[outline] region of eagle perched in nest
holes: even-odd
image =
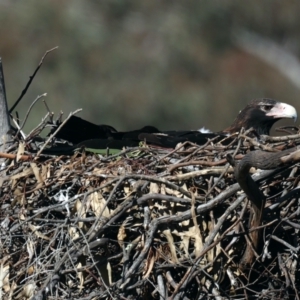
[[[56,138],[62,139],[71,143],[75,146],[86,146],[92,148],[104,149],[106,148],[121,149],[124,147],[137,147],[142,140],[148,144],[166,148],[173,148],[179,143],[189,141],[201,145],[205,143],[210,139],[219,136],[223,137],[238,132],[243,128],[246,130],[252,128],[256,136],[265,135],[269,135],[270,130],[274,123],[281,119],[286,118],[297,119],[297,113],[295,108],[288,104],[276,101],[272,99],[263,98],[253,100],[243,109],[239,113],[231,126],[221,131],[214,133],[204,133],[200,131],[161,131],[152,126],[146,126],[137,130],[125,132],[120,132],[108,125],[98,125],[94,124],[75,116],[71,117],[56,135]],[[56,124],[50,133],[54,132],[59,124]]]

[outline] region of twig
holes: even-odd
[[[20,131],[21,130],[22,130],[26,122],[30,112],[33,107],[37,102],[39,100],[43,97],[46,97],[47,95],[47,93],[44,93],[44,94],[37,96],[37,97],[32,103],[27,111],[27,112],[24,119],[22,124],[18,130],[16,134],[17,137]]]
[[[37,159],[42,152],[45,148],[55,136],[64,125],[71,117],[72,116],[81,111],[83,109],[78,109],[74,111],[75,112],[70,113],[68,117],[61,123],[54,133],[50,135],[50,136],[41,148],[36,155],[35,159]]]
[[[41,60],[38,66],[34,72],[29,78],[30,78],[28,82],[25,87],[21,93],[21,94],[13,106],[10,108],[9,113],[11,114],[12,112],[16,107],[26,93],[30,85],[36,74],[42,65],[45,57],[47,56],[47,54],[57,49],[58,47],[58,46],[46,51]]]

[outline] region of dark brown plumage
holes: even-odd
[[[263,216],[263,212],[265,205],[265,197],[249,173],[250,168],[253,167],[266,170],[275,169],[287,163],[293,163],[293,158],[283,160],[283,158],[291,154],[299,152],[299,148],[295,147],[283,151],[274,153],[272,152],[267,152],[259,150],[249,152],[235,167],[234,171],[235,177],[240,186],[246,194],[252,205],[252,214],[250,218],[249,226],[250,234],[249,233],[250,243],[247,243],[246,249],[240,262],[240,266],[243,268],[250,265],[254,262],[255,256],[254,251],[260,251],[261,241],[261,229],[258,228],[262,225]],[[229,156],[229,162],[234,165],[233,158]]]
[[[178,143],[188,141],[195,143],[200,145],[217,136],[225,137],[226,135],[238,132],[243,128],[246,130],[252,128],[254,129],[257,135],[268,134],[273,124],[280,119],[285,118],[297,119],[297,114],[295,108],[287,104],[276,101],[272,99],[257,99],[251,101],[239,114],[231,126],[222,131],[215,133],[203,133],[199,131],[160,131],[156,128],[152,126],[146,126],[138,130],[126,132],[119,132],[111,126],[105,125],[96,125],[75,116],[72,116],[61,129],[55,137],[66,140],[75,145],[101,149],[106,148],[122,149],[124,147],[131,147],[138,146],[141,141],[154,145],[167,148],[174,148]],[[56,129],[54,128],[51,133]]]
[[[235,120],[232,125],[224,130],[223,131],[231,134],[235,132],[239,132],[242,127],[246,130],[253,128],[257,135],[269,135],[271,128],[275,122],[283,118],[291,118],[295,120],[297,119],[297,113],[294,107],[288,104],[279,102],[272,99],[264,98],[262,99],[257,99],[253,100],[240,112]]]
[[[164,134],[159,134],[153,135],[148,133],[139,135],[139,138],[145,140],[149,143],[160,145],[167,143],[169,147],[175,147],[180,142],[189,141],[198,144],[204,144],[207,140],[219,135],[222,137],[228,134],[232,134],[239,131],[243,128],[246,130],[253,128],[256,136],[265,135],[269,135],[271,128],[275,122],[283,118],[291,118],[295,120],[297,119],[297,113],[295,108],[288,104],[279,102],[272,99],[263,98],[253,100],[242,110],[241,110],[231,126],[222,131],[215,133],[202,133],[198,131],[184,131],[186,132],[178,131],[164,132]]]

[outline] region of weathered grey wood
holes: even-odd
[[[9,141],[10,137],[8,134],[8,132],[10,128],[10,123],[8,109],[7,103],[5,86],[3,69],[2,64],[2,58],[0,58],[0,151],[3,152],[5,148],[7,142]]]

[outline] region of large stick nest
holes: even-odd
[[[24,142],[16,142],[8,150],[7,166],[2,170],[0,223],[1,239],[0,283],[2,289],[0,299],[232,299],[252,298],[269,299],[297,299],[300,286],[298,254],[300,243],[299,203],[297,190],[300,172],[298,164],[290,165],[272,171],[252,170],[255,180],[267,198],[263,221],[263,248],[256,256],[255,263],[242,269],[239,263],[247,243],[248,223],[251,205],[235,180],[232,167],[226,161],[227,154],[233,155],[239,161],[250,149],[259,148],[270,151],[277,151],[300,143],[300,135],[270,139],[260,144],[242,134],[236,134],[232,143],[208,141],[206,145],[198,146],[187,143],[176,149],[160,149],[147,146],[125,150],[113,155],[105,155],[81,150],[71,156],[28,155],[27,149],[38,146],[33,135]]]

